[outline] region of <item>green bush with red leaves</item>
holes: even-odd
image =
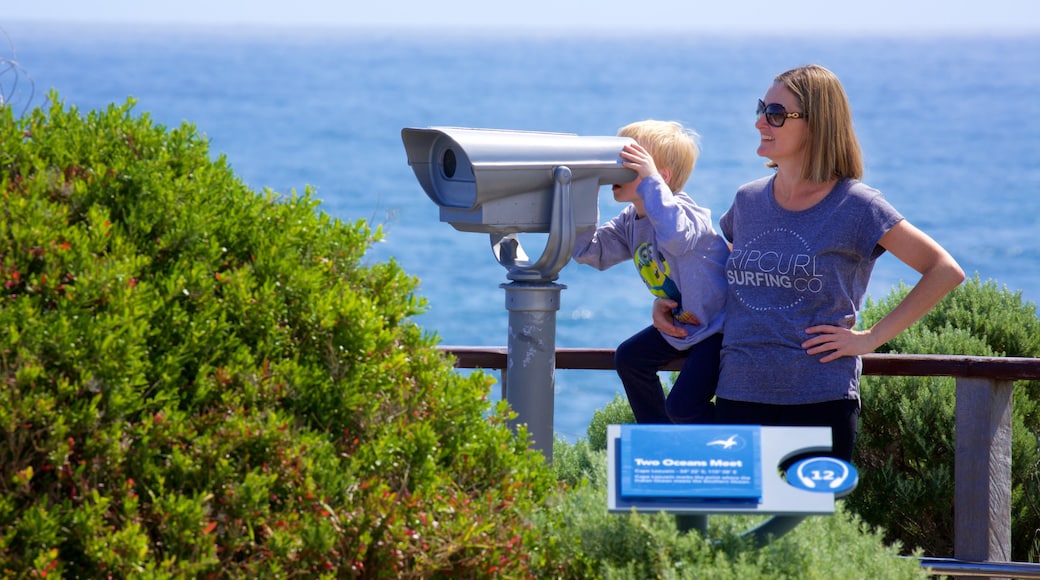
[[[322,213],[308,189],[304,194],[254,193],[235,176],[223,157],[213,159],[206,140],[189,124],[171,130],[133,113],[134,101],[81,115],[51,92],[48,105],[16,119],[10,107],[0,107],[0,381],[0,576],[369,577],[528,576],[551,555],[530,547],[537,542],[528,515],[542,505],[557,485],[541,454],[528,449],[526,434],[508,429],[509,409],[486,399],[493,379],[481,373],[462,376],[411,318],[425,308],[414,281],[395,262],[364,264],[365,251],[382,233],[363,222],[345,224]]]

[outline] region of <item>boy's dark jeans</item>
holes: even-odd
[[[673,348],[654,327],[649,326],[623,342],[615,351],[615,367],[626,391],[627,397],[637,422],[646,424],[689,423],[714,423],[714,406],[711,401],[718,383],[722,334],[712,335],[684,351]],[[666,400],[658,371],[669,362],[681,359],[685,360]]]

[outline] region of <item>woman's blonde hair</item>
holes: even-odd
[[[671,172],[667,183],[672,192],[682,191],[693,170],[700,152],[699,143],[699,136],[695,131],[685,128],[678,122],[649,119],[628,124],[618,131],[618,136],[631,138],[641,145],[651,155],[658,170],[667,169]]]
[[[809,130],[806,145],[806,154],[802,170],[802,178],[817,182],[824,182],[834,178],[844,178],[861,179],[863,172],[862,152],[854,131],[850,107],[847,96],[837,76],[829,70],[819,65],[808,65],[784,72],[776,77],[775,81],[783,84],[797,97],[802,111],[806,113]]]

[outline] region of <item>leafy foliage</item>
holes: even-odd
[[[51,94],[49,108],[15,119],[10,108],[0,108],[0,284],[0,576],[287,576],[428,577],[432,575],[527,574],[532,530],[527,516],[556,485],[540,453],[529,451],[525,432],[515,434],[504,425],[512,413],[502,404],[491,408],[486,398],[492,379],[478,372],[463,378],[411,319],[426,306],[414,293],[416,282],[393,263],[363,264],[365,250],[382,235],[362,222],[346,225],[320,212],[311,194],[255,194],[235,177],[224,158],[211,159],[207,144],[190,124],[171,130],[131,114],[134,101],[83,115]]]
[[[551,565],[536,569],[539,577],[584,579],[707,578],[906,578],[923,578],[927,576],[914,558],[899,558],[900,545],[886,545],[882,536],[839,503],[833,516],[807,518],[790,532],[762,547],[755,547],[744,535],[763,520],[763,516],[709,516],[707,534],[680,531],[675,517],[664,513],[611,514],[606,511],[606,451],[592,442],[594,427],[590,424],[588,440],[580,439],[573,445],[558,439],[554,447],[554,467],[560,480],[572,486],[567,493],[553,495],[546,507],[533,513],[543,539],[550,540],[554,556]],[[628,406],[620,397],[594,413],[593,426]]]
[[[674,518],[663,514],[612,515],[605,510],[606,424],[632,422],[629,404],[619,397],[592,418],[588,440],[572,446],[558,440],[552,469],[527,444],[527,434],[505,426],[514,416],[504,403],[488,404],[491,378],[483,373],[458,374],[430,336],[410,321],[425,308],[412,280],[394,262],[365,264],[365,251],[382,236],[363,222],[344,224],[323,214],[310,194],[254,193],[236,178],[223,157],[212,159],[207,144],[190,124],[170,130],[132,113],[134,101],[83,115],[51,94],[49,108],[16,119],[10,108],[0,108],[0,284],[0,576],[202,577],[529,578],[920,577],[916,562],[894,557],[898,549],[843,508],[832,518],[813,518],[761,551],[740,537],[748,522],[736,517],[713,518],[708,538],[678,531]],[[992,328],[1000,343],[977,341],[967,332],[958,347],[1009,353],[1036,343],[1037,332]],[[942,425],[950,406],[941,385],[917,393],[934,425]],[[1016,489],[1016,509],[1029,514],[1035,483]],[[1016,449],[1025,448],[1020,428],[1036,428],[1035,404],[1016,425]],[[934,452],[936,442],[922,436],[901,457]],[[934,333],[947,340],[968,323],[952,318]],[[1013,301],[999,305],[995,316],[1015,312]],[[973,309],[993,300],[983,291]]]
[[[616,393],[614,399],[607,404],[603,409],[596,410],[587,429],[588,443],[594,450],[607,450],[607,426],[611,424],[624,424],[636,422],[630,406],[625,398]]]
[[[886,529],[886,539],[937,556],[953,556],[954,430],[955,381],[951,378],[867,376],[861,381],[864,406],[861,434],[854,460],[860,468],[860,484],[848,500],[849,508],[871,524]],[[953,291],[922,320],[882,347],[881,352],[916,354],[949,354],[978,356],[1040,357],[1040,324],[1034,304],[1022,301],[1021,294],[998,288],[994,282],[981,282],[977,275]],[[1040,384],[1034,381],[1020,381],[1015,383],[1012,424],[1012,560],[1035,562],[1040,555],[1040,505],[1035,498],[1040,497],[1040,448],[1036,434],[1040,431]],[[862,326],[871,326],[898,303],[910,290],[903,285],[878,304],[868,300],[863,312]]]

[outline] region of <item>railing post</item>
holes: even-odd
[[[1011,445],[1012,423],[1012,381],[960,377],[956,379],[955,442],[955,495],[954,499],[955,521],[954,549],[955,559],[969,561],[995,561],[1006,562],[1011,560],[1010,520],[1011,516]]]

